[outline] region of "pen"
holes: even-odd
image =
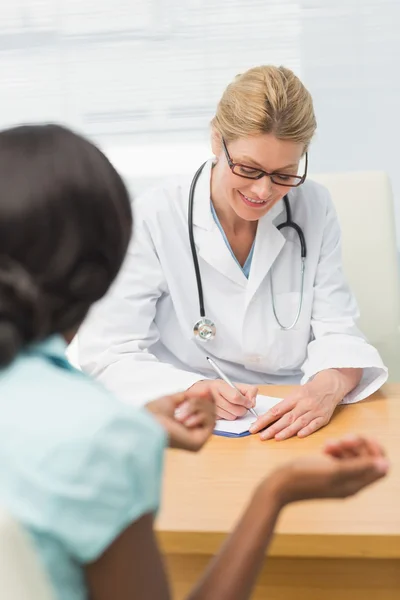
[[[210,357],[206,357],[210,365],[219,377],[224,381],[231,387],[235,389],[242,397],[243,395],[227,376],[226,376],[216,364]],[[252,408],[248,410],[258,419],[258,415],[256,411]]]

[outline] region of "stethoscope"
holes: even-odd
[[[194,195],[198,179],[206,163],[205,161],[200,167],[195,174],[192,180],[189,192],[188,217],[188,232],[198,292],[200,318],[195,323],[193,329],[194,336],[201,342],[206,342],[215,338],[216,332],[216,325],[211,319],[207,318],[205,313],[202,281],[194,238],[193,229],[193,215]],[[300,242],[301,252],[301,272],[300,299],[295,317],[292,323],[286,326],[282,324],[277,314],[274,297],[272,271],[270,278],[270,287],[273,312],[276,322],[282,330],[290,330],[294,328],[299,320],[303,304],[304,288],[305,262],[307,252],[304,234],[300,226],[292,220],[292,215],[289,200],[286,194],[283,199],[285,205],[286,215],[286,220],[276,227],[280,231],[285,228],[292,228],[297,234]]]

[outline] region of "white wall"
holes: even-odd
[[[236,73],[260,63],[286,64],[302,77],[314,96],[319,128],[310,156],[311,171],[382,169],[388,171],[392,180],[400,223],[400,185],[397,171],[400,130],[400,57],[400,1],[395,0],[232,0],[228,3],[217,0],[14,0],[0,3],[0,77],[2,82],[0,127],[24,121],[53,120],[64,122],[91,136],[105,148],[135,190],[139,191],[155,178],[170,172],[192,170],[208,152],[208,125],[222,90]]]
[[[396,0],[308,0],[303,3],[302,17],[301,54],[302,76],[313,94],[319,126],[316,140],[311,153],[311,169],[316,172],[351,170],[384,170],[390,175],[396,202],[397,223],[400,227],[400,182],[398,173],[400,128],[400,35],[400,2]]]

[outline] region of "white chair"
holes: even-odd
[[[389,178],[384,172],[345,172],[328,174],[310,175],[310,179],[317,181],[327,187],[330,192],[337,211],[342,230],[343,240],[343,263],[346,276],[358,303],[361,315],[359,323],[360,328],[370,341],[379,351],[388,368],[391,381],[400,381],[400,299],[399,270],[395,226],[393,199]]]
[[[53,593],[37,557],[30,539],[17,522],[4,511],[0,509],[0,580],[1,598],[5,600],[54,600]]]

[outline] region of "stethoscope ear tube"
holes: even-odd
[[[206,342],[215,338],[216,332],[216,327],[214,322],[206,317],[204,305],[204,299],[202,283],[200,270],[194,239],[193,216],[194,194],[198,179],[206,163],[205,161],[200,167],[195,174],[191,183],[189,194],[188,213],[188,227],[189,239],[192,256],[195,272],[198,294],[200,318],[194,325],[193,332],[195,338],[202,342]]]
[[[195,188],[199,177],[206,163],[205,161],[199,168],[195,174],[191,183],[189,194],[188,213],[188,227],[189,239],[195,272],[196,280],[198,291],[200,317],[205,317],[204,301],[202,283],[198,259],[194,240],[193,225],[193,209]]]
[[[275,303],[272,268],[270,274],[270,282],[271,300],[273,312],[276,321],[280,328],[285,331],[288,331],[294,328],[298,322],[301,314],[303,304],[304,292],[305,262],[307,251],[306,243],[304,234],[300,226],[292,220],[291,208],[287,194],[283,199],[286,211],[286,220],[276,227],[280,231],[286,227],[292,228],[298,234],[301,250],[301,268],[300,299],[295,317],[293,321],[290,325],[286,326],[282,324],[278,316]]]

